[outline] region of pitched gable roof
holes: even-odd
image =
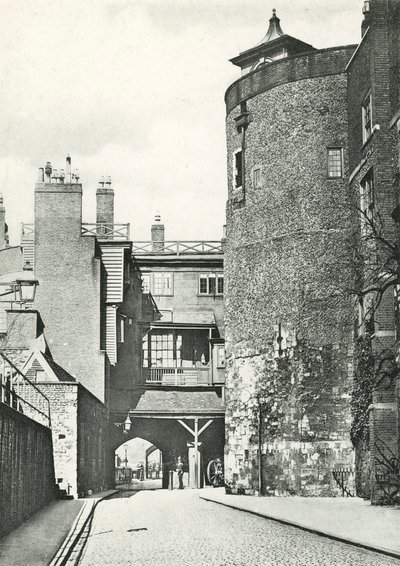
[[[37,381],[37,371],[41,371],[44,372],[44,377],[39,381],[54,382],[78,382],[75,378],[54,361],[52,358],[38,350],[32,350],[32,351],[24,365],[22,371],[27,378],[33,381]]]

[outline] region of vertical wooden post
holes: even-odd
[[[198,476],[199,470],[198,446],[198,419],[197,416],[194,420],[194,437],[195,459],[195,484],[196,488],[199,488]]]

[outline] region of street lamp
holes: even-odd
[[[13,303],[17,303],[21,306],[34,301],[37,287],[39,283],[34,274],[31,265],[27,261],[21,272],[5,274],[0,280],[0,288],[2,288],[0,295],[0,302],[12,304]]]
[[[130,430],[132,425],[132,422],[129,415],[129,411],[127,415],[127,416],[123,424],[123,433],[127,435]]]
[[[33,270],[29,262],[26,262],[23,268],[23,272],[16,277],[16,283],[19,296],[19,300],[20,304],[25,304],[28,302],[33,302],[35,297],[37,285],[40,284],[34,275]]]

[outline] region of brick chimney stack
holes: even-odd
[[[159,213],[160,212],[156,212],[154,222],[151,228],[152,252],[164,252],[165,237],[165,233],[164,224],[161,223],[161,217]]]
[[[111,177],[100,177],[99,184],[96,193],[96,223],[102,225],[106,225],[101,231],[102,236],[104,238],[103,231],[105,235],[109,234],[111,235],[113,231],[114,219],[114,191],[111,185]]]
[[[364,36],[366,32],[370,25],[370,1],[368,0],[364,0],[364,3],[362,11],[364,16],[362,23],[361,29],[361,33],[362,37]]]

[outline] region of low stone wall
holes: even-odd
[[[0,538],[6,535],[55,498],[55,486],[51,431],[8,406],[0,403],[0,507],[1,511],[0,530]]]

